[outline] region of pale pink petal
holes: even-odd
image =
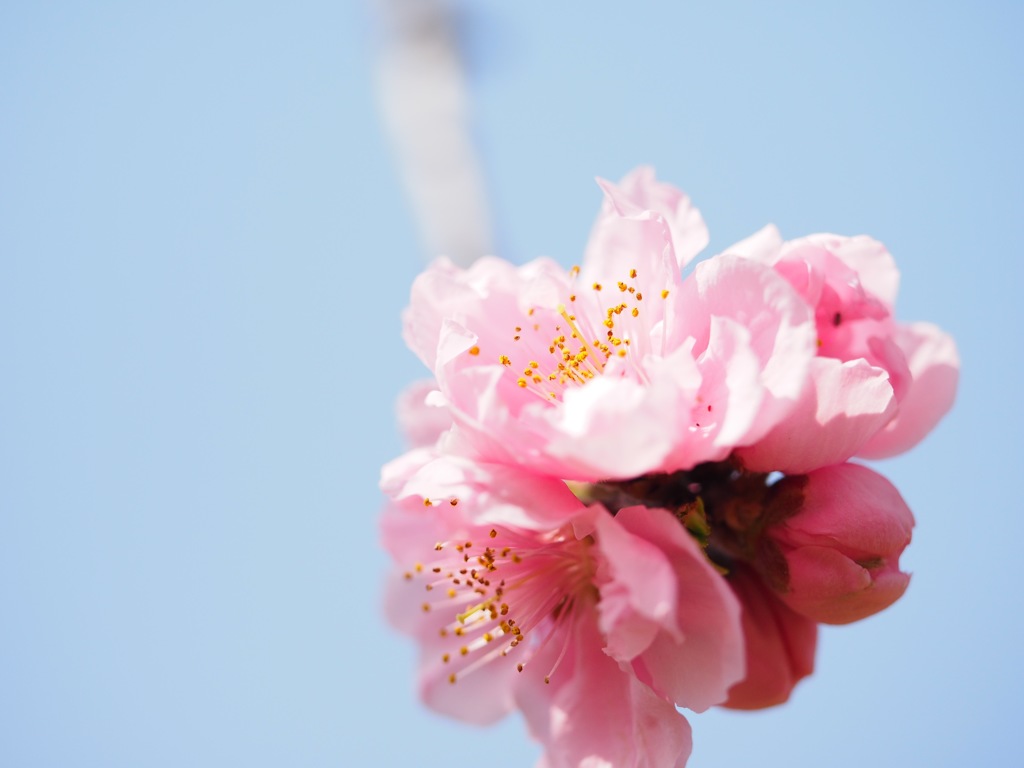
[[[731,567],[728,582],[740,600],[746,653],[746,677],[729,690],[729,697],[723,706],[734,709],[749,710],[760,709],[780,704],[788,700],[796,684],[813,672],[817,639],[817,623],[796,613],[783,604],[748,566],[737,563]]]
[[[891,310],[895,303],[899,287],[899,272],[893,258],[883,244],[866,235],[848,237],[825,233],[808,236],[786,244],[785,250],[799,247],[802,243],[807,242],[825,248],[854,270],[858,275],[860,283],[869,294],[879,299]]]
[[[562,408],[541,415],[551,428],[547,435],[546,456],[536,463],[538,469],[550,468],[552,458],[557,462],[559,476],[566,479],[589,480],[631,477],[658,469],[671,448],[675,437],[665,424],[672,423],[677,401],[676,394],[668,382],[656,381],[646,385],[635,381],[604,376],[590,381],[588,385],[566,392]],[[529,418],[532,414],[524,414],[524,421],[528,426],[538,423]]]
[[[761,379],[761,361],[751,346],[751,331],[730,318],[716,315],[712,320],[707,350],[699,362],[703,378],[700,394],[693,412],[693,429],[711,431],[714,445],[729,450],[746,440],[758,418],[763,401],[769,394]],[[718,404],[718,409],[707,407],[713,404]]]
[[[431,447],[426,446],[412,449],[382,466],[379,488],[386,494],[390,496],[396,493],[420,468],[434,459],[437,454]]]
[[[774,264],[778,257],[783,243],[779,230],[773,224],[769,224],[748,237],[726,248],[723,253],[752,259],[768,265]]]
[[[391,483],[391,495],[395,502],[411,501],[432,515],[457,507],[461,518],[476,525],[497,524],[536,529],[556,527],[579,515],[585,508],[561,480],[529,472],[513,465],[489,464],[452,455],[442,455],[425,462],[408,475],[402,484]],[[391,477],[395,470],[390,470],[385,473]]]
[[[421,646],[421,659],[418,677],[419,692],[423,701],[434,711],[475,725],[491,725],[515,709],[514,692],[518,674],[514,663],[487,664],[475,669],[469,674],[459,674],[468,663],[456,654],[452,663],[444,664],[441,659],[444,647],[440,643],[427,640]],[[424,633],[425,637],[435,636],[440,629],[440,625]],[[454,673],[457,677],[457,682],[452,684],[449,677]]]
[[[635,513],[644,514],[644,508],[627,508],[620,511],[616,517],[605,515],[596,518],[596,536],[601,557],[595,579],[601,593],[598,608],[600,629],[606,638],[606,653],[620,661],[631,661],[650,646],[658,632],[665,630],[681,641],[676,615],[677,603],[677,573],[659,544],[633,534],[622,523]]]
[[[676,604],[674,615],[678,626],[661,631],[635,663],[639,675],[646,682],[680,706],[700,712],[726,699],[728,689],[744,676],[744,653],[739,604],[723,577],[711,566],[703,552],[675,517],[665,510],[633,507],[620,510],[615,521],[633,535],[657,544],[676,572]]]
[[[599,179],[599,184],[606,193],[606,202],[595,226],[595,235],[599,241],[602,235],[601,228],[612,209],[621,216],[641,216],[645,213],[660,216],[668,226],[678,267],[682,268],[705,248],[709,241],[709,234],[700,212],[692,204],[689,197],[673,185],[656,180],[653,167],[641,166],[630,172],[616,185]]]
[[[882,610],[901,596],[909,583],[909,576],[899,570],[899,557],[910,541],[914,522],[911,512],[894,486],[879,474],[859,465],[843,464],[816,470],[803,477],[793,476],[780,481],[779,487],[791,486],[803,495],[797,512],[765,531],[786,560],[785,588],[778,593],[791,608],[815,621],[838,624],[855,621]]]
[[[888,425],[859,450],[859,455],[867,458],[882,458],[896,455],[910,449],[926,436],[953,405],[959,378],[959,356],[953,339],[934,325],[927,323],[915,323],[898,329],[894,339],[906,356],[912,380],[908,390],[899,405],[898,413]]]
[[[524,671],[515,695],[531,734],[545,749],[544,765],[554,768],[683,768],[692,748],[691,727],[671,704],[660,697],[603,652],[600,635],[587,616],[580,616],[559,644],[549,643]],[[549,685],[543,680],[548,671],[553,669]]]
[[[660,213],[639,208],[613,183],[598,179],[605,194],[605,201],[590,237],[580,275],[580,283],[583,288],[599,283],[610,287],[629,276],[633,269],[646,280],[656,283],[663,288],[680,283],[680,267],[674,250],[671,227]]]
[[[772,269],[749,259],[732,256],[717,256],[698,265],[682,289],[679,329],[695,339],[693,350],[703,368],[717,352],[710,346],[713,317],[729,318],[749,331],[749,340],[746,345],[755,355],[760,367],[760,386],[764,391],[764,397],[756,418],[743,437],[743,444],[752,443],[765,434],[788,413],[802,393],[809,365],[815,354],[816,333],[810,309],[783,278]],[[716,363],[728,367],[727,358]]]
[[[437,260],[415,279],[411,291],[410,304],[403,314],[403,335],[411,350],[417,354],[427,367],[437,373],[437,354],[443,326],[446,321],[466,329],[469,335],[475,336],[481,352],[474,362],[486,361],[497,365],[499,354],[511,347],[512,328],[521,322],[533,303],[548,302],[555,295],[560,296],[568,291],[568,282],[564,271],[549,259],[538,259],[520,268],[495,257],[483,257],[463,271],[444,258]]]
[[[396,415],[399,426],[404,436],[412,447],[430,446],[436,443],[441,434],[452,427],[452,417],[443,405],[428,402],[428,396],[437,390],[437,383],[433,380],[420,380],[406,387],[400,394],[396,403]]]
[[[736,453],[747,469],[760,472],[778,471],[798,474],[845,461],[853,455],[892,418],[897,406],[886,372],[861,360],[844,363],[831,358],[817,358],[812,361],[810,385],[794,410],[755,445],[739,449]]]

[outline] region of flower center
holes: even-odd
[[[644,296],[637,282],[637,270],[633,269],[612,287],[593,282],[586,293],[577,293],[576,284],[579,268],[573,266],[567,302],[559,303],[554,307],[530,307],[524,324],[515,326],[512,337],[513,347],[499,354],[498,361],[516,374],[516,386],[549,403],[560,401],[567,388],[580,386],[604,372],[613,358],[625,359],[645,345],[645,338],[649,331],[641,320]],[[637,365],[617,368],[621,376],[632,370],[643,376]],[[472,347],[468,353],[479,356],[480,347]],[[668,290],[661,292],[662,300],[668,296]]]
[[[454,684],[459,678],[515,650],[521,656],[517,668],[521,672],[535,654],[557,636],[560,625],[571,619],[580,601],[594,597],[592,582],[594,567],[587,552],[591,542],[576,539],[570,528],[543,535],[494,527],[488,534],[491,543],[481,547],[470,541],[448,541],[435,544],[436,557],[429,566],[419,564],[404,576],[409,580],[420,578],[432,599],[422,604],[424,612],[442,611],[448,620],[437,630],[448,646],[442,656],[443,663],[453,665],[448,681]],[[564,653],[564,649],[545,677],[548,683]]]

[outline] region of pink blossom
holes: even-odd
[[[778,482],[778,502],[765,533],[764,547],[758,565],[766,581],[791,609],[817,622],[843,625],[869,616],[893,604],[905,591],[911,577],[899,570],[899,557],[910,542],[914,518],[896,488],[880,474],[859,465],[845,464],[820,469],[803,476],[788,477]]]
[[[626,178],[621,187],[601,181],[606,198],[582,267],[566,272],[544,258],[518,268],[492,257],[479,260],[466,271],[440,260],[416,280],[405,319],[405,339],[436,376],[440,396],[475,454],[485,461],[522,465],[562,478],[584,480],[630,477],[654,471],[672,471],[726,458],[735,446],[757,442],[798,403],[814,352],[815,328],[810,308],[774,269],[747,259],[724,255],[700,264],[684,283],[679,268],[707,238],[701,219],[685,197],[642,170]]]
[[[396,626],[418,638],[422,651],[420,691],[431,708],[469,722],[488,723],[519,706],[533,735],[544,744],[549,767],[597,764],[644,766],[683,765],[690,750],[689,728],[674,706],[702,710],[725,699],[731,686],[745,675],[739,604],[727,585],[674,515],[665,510],[631,506],[612,515],[598,503],[586,508],[563,483],[508,467],[482,464],[421,450],[386,467],[383,484],[392,499],[383,521],[384,542],[405,571],[389,588],[388,613]]]
[[[435,377],[410,387],[400,400],[399,417],[414,449],[383,468],[381,486],[390,501],[381,526],[385,545],[402,569],[388,590],[388,617],[421,643],[420,692],[429,707],[469,722],[488,723],[518,708],[545,751],[540,766],[684,766],[691,748],[690,728],[675,707],[757,709],[782,703],[813,669],[818,624],[855,622],[894,603],[910,580],[898,566],[915,521],[892,484],[872,470],[845,462],[854,455],[886,457],[908,449],[925,436],[953,403],[960,361],[951,338],[932,324],[897,324],[893,315],[899,277],[889,252],[872,238],[817,235],[786,243],[771,226],[683,274],[682,269],[707,245],[708,229],[687,196],[641,167],[617,184],[599,181],[605,196],[581,265],[566,271],[544,258],[519,267],[488,257],[463,270],[441,259],[416,280],[404,319],[404,337]]]
[[[774,267],[814,310],[818,353],[807,389],[798,406],[760,442],[737,452],[747,466],[753,470],[799,473],[842,462],[856,454],[880,458],[905,451],[921,440],[950,408],[955,394],[959,364],[953,339],[933,326],[922,324],[903,326],[892,317],[900,277],[892,257],[882,244],[866,236],[848,237],[820,233],[783,244],[776,228],[769,226],[727,251]]]

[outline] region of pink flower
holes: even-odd
[[[818,355],[810,370],[810,382],[799,405],[762,440],[737,452],[751,470],[799,473],[842,462],[856,454],[879,458],[905,451],[922,439],[951,407],[956,390],[959,363],[952,339],[931,324],[899,325],[892,316],[899,280],[894,260],[882,244],[866,236],[850,237],[820,234],[785,243],[772,225],[726,251],[774,266],[814,310]]]
[[[432,709],[470,722],[488,723],[518,708],[545,751],[541,766],[683,766],[690,752],[690,729],[675,707],[757,709],[782,703],[813,669],[818,623],[848,623],[882,610],[903,595],[910,577],[898,567],[915,521],[898,492],[883,476],[846,461],[852,456],[893,456],[920,441],[953,403],[959,365],[953,340],[931,324],[900,325],[892,318],[899,277],[887,249],[870,238],[815,235],[784,244],[773,226],[680,274],[709,241],[702,218],[686,196],[641,167],[617,184],[598,181],[606,196],[580,265],[566,272],[546,258],[519,267],[488,257],[463,270],[441,259],[416,280],[404,319],[404,338],[435,376],[408,389],[400,401],[399,418],[415,449],[383,468],[381,487],[391,501],[382,523],[383,541],[402,570],[388,591],[388,614],[422,649],[420,692]]]
[[[383,485],[393,500],[383,520],[384,541],[397,561],[408,565],[389,590],[388,613],[394,623],[422,643],[421,694],[433,709],[471,722],[488,723],[517,707],[522,710],[532,734],[546,746],[545,764],[553,767],[593,764],[653,766],[684,765],[690,749],[690,729],[674,706],[702,710],[725,699],[731,686],[744,676],[744,656],[738,603],[729,588],[676,517],[666,510],[633,506],[611,514],[597,503],[587,508],[560,482],[511,468],[419,451],[385,468]]]
[[[764,545],[758,565],[767,583],[791,609],[817,622],[843,625],[869,616],[893,604],[905,591],[911,577],[899,570],[899,557],[910,542],[914,518],[896,488],[887,479],[867,468],[851,463],[820,469],[803,476],[788,477],[779,482],[777,500],[764,534]]]
[[[815,349],[815,328],[810,308],[774,269],[747,259],[724,255],[700,264],[684,283],[679,270],[707,240],[702,220],[686,197],[641,168],[618,186],[601,181],[606,197],[582,266],[566,272],[544,258],[518,268],[494,258],[483,258],[465,271],[440,260],[416,280],[405,319],[405,336],[410,346],[435,374],[440,395],[474,453],[485,461],[522,465],[557,477],[584,480],[631,477],[655,471],[672,471],[726,458],[735,446],[756,443],[787,415],[801,396]]]

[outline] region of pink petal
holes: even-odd
[[[773,224],[769,224],[745,239],[725,249],[723,253],[734,255],[755,260],[768,265],[774,264],[780,253],[783,241],[777,228]]]
[[[691,727],[671,704],[658,696],[603,652],[601,639],[592,617],[580,616],[559,644],[551,643],[525,669],[516,691],[516,698],[531,733],[546,749],[543,764],[551,768],[580,768],[584,766],[626,768],[683,768],[692,748]],[[553,667],[549,685],[544,682],[545,673]]]
[[[861,360],[844,363],[831,358],[817,358],[812,361],[810,385],[794,410],[755,445],[739,449],[736,453],[749,470],[763,472],[779,471],[798,474],[845,461],[853,455],[892,418],[897,406],[887,373]]]
[[[403,314],[403,335],[410,348],[436,375],[438,346],[445,321],[466,329],[468,335],[475,337],[481,350],[480,357],[475,362],[482,360],[497,364],[499,354],[510,347],[513,327],[521,322],[532,303],[546,303],[568,289],[567,275],[559,266],[547,259],[538,259],[520,268],[495,257],[483,257],[463,271],[444,258],[437,260],[413,282],[409,305]]]
[[[647,385],[635,381],[602,376],[588,382],[585,386],[566,392],[562,408],[542,414],[550,428],[546,436],[546,456],[536,463],[538,469],[554,472],[565,479],[592,480],[631,477],[659,469],[676,436],[664,426],[673,420],[677,399],[676,393],[669,382],[655,381]],[[530,415],[523,415],[526,425],[536,424]]]
[[[866,235],[848,237],[825,233],[809,236],[787,243],[784,252],[792,248],[798,248],[804,243],[809,243],[826,249],[854,270],[858,275],[860,283],[869,294],[879,299],[891,310],[895,303],[899,287],[899,273],[893,258],[883,244]]]
[[[452,418],[445,407],[426,402],[428,395],[437,390],[437,383],[433,379],[417,381],[407,387],[400,393],[396,405],[396,416],[401,430],[407,441],[414,447],[428,446],[436,443],[441,434],[452,427]]]
[[[600,593],[598,608],[600,629],[606,638],[606,653],[620,661],[630,661],[647,649],[658,632],[664,630],[681,640],[677,624],[677,575],[662,549],[655,543],[633,534],[622,523],[635,513],[632,508],[621,510],[616,517],[604,515],[595,518],[597,539],[601,558],[596,579]],[[643,508],[638,508],[637,514],[644,514]]]
[[[817,623],[794,612],[781,602],[749,567],[736,563],[731,570],[728,581],[739,599],[743,610],[742,616],[746,653],[746,677],[730,689],[728,699],[723,706],[735,709],[752,710],[773,706],[787,701],[796,684],[813,672],[817,639]]]
[[[681,290],[679,331],[694,337],[694,352],[704,367],[717,352],[710,346],[713,317],[728,318],[749,331],[749,340],[745,346],[755,354],[760,369],[759,384],[764,391],[764,399],[755,419],[743,438],[743,443],[752,443],[770,430],[795,404],[802,392],[810,362],[815,355],[816,333],[810,309],[783,278],[772,269],[751,260],[732,256],[717,256],[698,265]],[[727,368],[731,360],[725,359],[717,363]]]
[[[597,180],[606,196],[602,209],[594,226],[588,246],[586,259],[588,263],[612,258],[614,253],[627,258],[629,251],[637,251],[635,237],[643,231],[642,227],[632,228],[621,226],[623,218],[637,222],[661,220],[666,231],[677,272],[705,248],[709,240],[708,230],[699,212],[692,204],[688,196],[672,185],[656,181],[653,169],[641,166],[628,174],[617,185],[601,179]],[[610,272],[617,274],[635,265],[622,262]]]
[[[896,455],[910,449],[924,438],[950,409],[955,399],[959,376],[959,356],[953,339],[934,325],[927,323],[916,323],[898,328],[895,340],[906,356],[912,379],[909,389],[901,401],[895,418],[857,453],[866,458],[883,458]]]
[[[642,653],[636,664],[641,678],[680,706],[700,712],[725,700],[729,688],[744,676],[744,654],[739,604],[723,577],[710,565],[703,552],[670,512],[663,510],[632,507],[619,511],[615,520],[631,534],[657,544],[675,570],[677,602],[674,615],[678,626],[660,631],[647,650]],[[658,595],[666,596],[663,589]]]

